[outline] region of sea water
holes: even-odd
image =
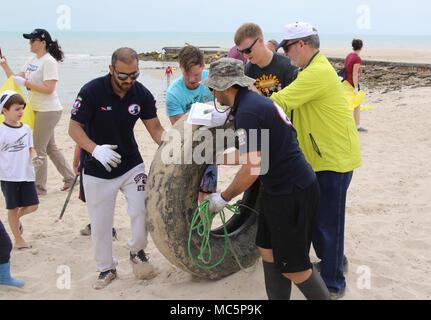
[[[65,54],[65,61],[59,64],[59,81],[57,87],[58,94],[63,104],[73,103],[81,87],[90,80],[104,75],[108,73],[112,53],[118,48],[126,46],[134,49],[139,53],[156,51],[160,53],[163,47],[181,47],[187,43],[192,45],[205,47],[214,46],[225,49],[233,46],[234,33],[224,32],[214,32],[208,33],[198,32],[67,32],[51,32],[52,37],[58,40]],[[431,49],[431,36],[411,36],[347,35],[321,35],[321,48],[337,48],[350,47],[350,43],[353,37],[361,38],[367,47],[388,48],[414,48]],[[29,41],[22,37],[22,32],[0,32],[0,45],[2,52],[7,58],[12,70],[17,73],[22,67],[26,60],[33,55],[30,51]],[[151,77],[145,70],[151,68],[159,68],[161,75],[164,75],[164,69],[168,63],[149,61],[140,61],[141,74],[138,80],[144,84],[153,94],[159,103],[159,108],[163,104],[167,81],[161,77]],[[282,33],[264,33],[265,40],[273,39],[280,41],[283,37]],[[7,80],[4,72],[0,71],[0,84]]]

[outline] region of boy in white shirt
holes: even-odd
[[[22,250],[32,248],[22,237],[23,229],[19,219],[25,215],[33,212],[37,210],[39,202],[36,190],[34,164],[39,160],[33,145],[33,139],[32,132],[29,126],[20,122],[24,112],[25,102],[23,98],[17,93],[13,91],[7,90],[0,95],[0,111],[5,115],[5,121],[0,124],[0,172],[1,188],[5,198],[9,224],[15,239],[15,248]]]

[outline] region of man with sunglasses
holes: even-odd
[[[116,278],[116,268],[117,262],[112,253],[112,241],[111,232],[113,225],[115,202],[119,189],[125,196],[128,208],[127,213],[131,220],[131,239],[128,243],[133,271],[139,279],[149,279],[156,275],[155,268],[148,262],[148,257],[144,251],[147,245],[146,216],[144,197],[147,177],[144,164],[135,139],[133,130],[137,120],[141,119],[155,142],[160,145],[164,131],[158,119],[154,96],[142,84],[136,81],[139,76],[138,55],[132,48],[120,48],[113,53],[109,74],[89,82],[80,91],[73,107],[69,129],[70,137],[86,152],[81,152],[81,159],[84,188],[90,221],[94,256],[100,273],[93,287],[97,289],[103,288]]]
[[[296,78],[297,68],[291,65],[290,59],[287,57],[272,51],[265,45],[261,28],[257,24],[251,23],[244,23],[236,32],[234,41],[238,48],[237,49],[239,53],[243,54],[245,58],[249,60],[245,67],[245,74],[250,77],[256,79],[255,86],[260,94],[269,97],[273,92],[277,92],[288,85]]]
[[[344,95],[343,89],[336,72],[325,56],[319,51],[320,43],[318,32],[313,26],[304,22],[298,22],[284,26],[284,39],[280,44],[293,63],[300,68],[296,80],[279,92],[273,94],[270,98],[280,105],[291,118],[297,131],[299,144],[306,158],[316,173],[321,192],[317,227],[313,235],[313,246],[317,255],[321,260],[321,274],[333,298],[339,298],[344,295],[346,286],[345,278],[343,274],[347,260],[344,255],[344,232],[346,195],[354,170],[362,165],[358,134],[354,120]]]

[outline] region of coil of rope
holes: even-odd
[[[189,255],[194,264],[200,268],[208,270],[217,267],[224,260],[229,249],[241,269],[246,272],[246,269],[241,264],[232,246],[228,233],[226,225],[226,216],[224,211],[216,212],[208,212],[209,201],[205,199],[197,208],[194,213],[189,231],[188,250]],[[212,260],[212,251],[210,241],[210,237],[212,221],[219,214],[223,226],[225,241],[224,251],[222,257],[216,263],[209,265]],[[191,243],[192,235],[194,231],[202,238],[200,252],[197,258],[205,265],[203,265],[196,261],[191,252]],[[235,214],[240,215],[240,207],[244,207],[258,214],[256,210],[245,205],[239,201],[233,205],[227,204],[225,208]],[[207,251],[207,258],[203,257]]]

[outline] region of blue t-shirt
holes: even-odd
[[[204,103],[215,100],[211,92],[207,87],[203,85],[199,85],[199,87],[193,90],[188,89],[185,84],[182,76],[175,80],[168,89],[166,95],[166,112],[167,116],[174,116],[180,114],[184,114],[188,112],[191,108],[192,104],[197,102]],[[209,72],[203,69],[201,81],[208,77]]]
[[[312,168],[306,160],[299,146],[297,138],[297,134],[289,118],[287,117],[282,108],[277,105],[273,101],[246,88],[242,88],[237,93],[234,104],[232,114],[234,117],[235,128],[239,144],[239,149],[241,154],[249,152],[261,151],[261,172],[260,179],[263,184],[265,192],[275,196],[289,194],[293,191],[293,187],[296,186],[303,189],[309,186],[316,178],[315,174]],[[262,171],[267,169],[266,174]]]
[[[117,168],[112,168],[111,172],[106,171],[103,165],[86,151],[81,152],[81,162],[85,174],[105,179],[111,179],[122,175],[139,164],[143,162],[135,139],[133,130],[136,122],[139,118],[143,120],[152,119],[157,117],[157,113],[155,104],[155,100],[151,92],[140,83],[136,82],[123,98],[117,95],[113,90],[111,83],[111,74],[93,80],[86,84],[80,91],[72,109],[71,119],[84,124],[84,130],[90,139],[99,145],[107,144],[119,146],[114,150],[122,156],[122,161]]]

